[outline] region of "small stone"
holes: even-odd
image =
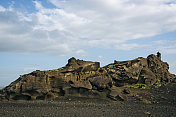
[[[130,90],[128,89],[124,89],[123,92],[125,94],[130,94]]]
[[[143,113],[146,113],[144,114],[150,115],[151,113],[147,111]]]

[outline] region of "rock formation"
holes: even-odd
[[[150,55],[146,58],[140,57],[136,59],[127,61],[114,61],[114,63],[101,67],[99,62],[93,62],[80,60],[75,59],[74,57],[69,59],[66,66],[58,69],[53,70],[43,71],[37,70],[31,73],[20,76],[17,80],[13,82],[2,90],[0,96],[0,100],[21,100],[19,99],[28,100],[45,100],[56,99],[63,96],[65,97],[70,96],[80,97],[99,98],[111,98],[109,99],[124,101],[127,97],[125,96],[131,93],[128,87],[132,87],[143,88],[149,88],[153,86],[165,84],[171,82],[176,82],[176,77],[174,74],[170,74],[168,70],[169,69],[169,65],[161,60],[161,55],[158,51],[157,55]]]

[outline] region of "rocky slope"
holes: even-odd
[[[57,99],[61,97],[68,97],[72,96],[76,97],[97,98],[109,99],[116,100],[124,101],[140,92],[146,92],[147,95],[147,90],[153,87],[156,88],[166,84],[170,82],[176,82],[176,76],[168,72],[169,65],[161,60],[161,55],[158,51],[157,55],[150,55],[146,58],[139,57],[133,60],[127,61],[114,61],[114,63],[101,67],[99,62],[93,62],[76,59],[74,57],[69,59],[66,66],[55,70],[43,71],[37,70],[31,73],[20,76],[17,80],[13,82],[8,86],[3,89],[0,94],[0,100],[46,100]],[[135,88],[140,90],[134,90]]]

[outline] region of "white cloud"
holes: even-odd
[[[29,14],[26,15],[18,11],[6,9],[0,12],[0,18],[1,16],[0,23],[1,24],[0,31],[0,51],[3,52],[7,52],[38,53],[43,53],[62,56],[68,55],[74,53],[73,50],[75,50],[75,51],[80,48],[74,48],[75,44],[74,44],[78,39],[73,36],[71,36],[68,31],[67,33],[65,30],[66,26],[61,26],[68,22],[69,23],[72,19],[73,23],[79,22],[79,18],[71,14],[67,13],[66,14],[63,10],[55,9],[47,9],[43,8],[39,2],[35,2],[37,7],[39,11],[37,13]],[[80,20],[82,21],[81,17]]]
[[[174,40],[157,40],[159,41],[154,41],[149,45],[154,47],[151,49],[154,49],[158,51],[159,51],[165,55],[172,54],[176,54],[176,41]]]
[[[84,56],[88,56],[88,53],[86,51],[82,50],[78,50],[77,52],[76,50],[76,55],[84,57]]]
[[[0,12],[4,12],[6,9],[2,6],[0,6]]]
[[[121,39],[126,40],[130,39],[143,37],[156,35],[157,34],[162,33],[163,30],[167,30],[164,28],[169,25],[171,22],[172,26],[168,26],[170,27],[167,31],[173,30],[174,29],[170,28],[175,26],[175,21],[169,21],[169,16],[171,20],[176,18],[174,11],[176,11],[176,7],[175,3],[173,6],[163,3],[168,1],[164,0],[155,1],[147,0],[142,1],[138,0],[126,0],[122,1],[118,0],[89,0],[85,1],[77,0],[79,1],[74,1],[70,0],[72,1],[65,2],[65,4],[62,3],[62,5],[66,11],[71,12],[72,12],[88,19],[91,19],[90,26],[87,26],[88,29],[83,29],[87,35],[86,36],[90,38],[102,38],[107,39],[107,38],[119,40]],[[59,7],[61,3],[59,5],[59,1],[55,0],[51,0],[55,5]],[[57,1],[58,2],[53,2],[53,1]]]
[[[115,49],[116,48],[118,50],[131,50],[135,48],[139,48],[140,46],[138,44],[132,43],[134,44],[122,44],[116,45]]]
[[[43,7],[40,2],[36,1],[34,1],[32,2],[36,4],[35,5],[36,9],[41,10],[43,9]]]
[[[160,46],[159,50],[165,54],[176,54],[176,44],[172,44],[174,45],[166,46]]]
[[[46,8],[42,5],[42,1],[40,2],[34,1],[34,5],[38,11],[30,14],[18,11],[11,6],[7,9],[0,5],[0,51],[3,52],[43,53],[62,56],[67,55],[73,54],[80,55],[88,55],[88,53],[84,51],[84,47],[112,48],[120,50],[129,50],[145,46],[146,45],[140,45],[136,43],[127,43],[128,40],[138,39],[148,37],[167,32],[171,31],[176,30],[176,5],[174,1],[166,0],[123,0],[125,1],[117,0],[75,0],[77,1],[69,0],[51,0],[49,1],[57,7],[55,8]],[[170,47],[170,53],[175,52],[175,48]]]

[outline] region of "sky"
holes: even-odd
[[[111,63],[115,60],[123,61],[124,60],[130,60],[139,57],[146,57],[150,54],[155,54],[159,51],[162,55],[162,60],[168,62],[170,66],[169,72],[176,74],[176,0],[0,0],[0,86],[5,87],[15,80],[21,75],[29,73],[35,70],[43,70],[56,69],[64,66],[69,58],[74,56],[78,59],[101,62],[101,66]]]

